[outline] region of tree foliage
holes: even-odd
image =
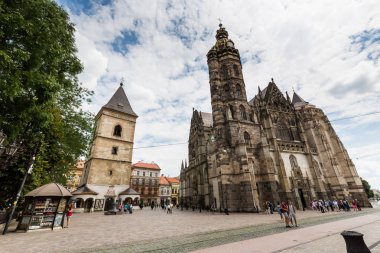
[[[88,102],[92,93],[78,83],[77,76],[82,70],[82,66],[76,55],[74,32],[74,25],[70,23],[68,14],[54,2],[46,0],[8,0],[0,2],[0,130],[8,136],[4,144],[18,143],[19,149],[13,157],[8,157],[4,155],[0,157],[0,198],[8,198],[16,193],[30,159],[34,146],[38,143],[40,147],[32,176],[27,180],[26,191],[48,182],[65,183],[67,171],[79,156],[84,154],[88,145],[93,115],[81,109],[83,103]]]
[[[373,198],[374,196],[374,194],[373,190],[372,190],[370,185],[367,181],[362,178],[361,177],[362,184],[366,193],[368,198]]]

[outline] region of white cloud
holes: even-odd
[[[161,140],[168,142],[182,142],[188,139],[190,119],[193,107],[206,111],[211,111],[206,56],[207,52],[215,42],[215,33],[220,17],[244,60],[243,70],[248,97],[253,97],[257,91],[257,86],[264,88],[272,76],[281,90],[291,91],[292,87],[305,99],[324,109],[325,113],[337,118],[370,112],[379,109],[380,75],[378,62],[367,60],[368,52],[379,51],[379,43],[375,43],[359,53],[358,45],[353,45],[351,37],[367,30],[380,29],[380,6],[376,0],[362,1],[205,1],[163,1],[116,1],[110,6],[96,6],[90,16],[83,13],[79,15],[71,14],[72,21],[76,24],[79,55],[85,66],[85,71],[80,77],[81,81],[96,92],[91,108],[95,113],[112,95],[121,77],[126,77],[125,90],[134,109],[139,116],[137,124],[135,147],[151,145]],[[364,151],[378,141],[380,137],[366,138],[369,126],[380,121],[378,116],[374,115],[354,120],[334,122],[337,130],[348,150],[356,148],[360,136],[360,148]],[[154,160],[162,167],[164,174],[178,175],[181,162],[187,155],[187,144],[149,149],[135,149],[134,159]],[[372,185],[380,189],[380,183],[375,181],[373,171],[380,167],[380,163],[371,157],[355,160],[360,174],[371,179]],[[139,42],[127,46],[126,54],[112,50],[112,41],[123,35],[123,31],[134,31]],[[372,131],[379,133],[380,127],[375,127]],[[367,129],[359,134],[360,129]]]

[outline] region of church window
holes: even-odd
[[[242,93],[240,85],[236,85],[236,96],[239,97],[240,97]]]
[[[122,127],[120,125],[116,125],[114,128],[114,132],[113,135],[116,136],[121,137]]]
[[[282,140],[291,141],[290,134],[289,130],[287,126],[284,122],[283,120],[279,120],[277,126],[277,138]]]
[[[234,73],[234,74],[236,77],[239,76],[239,70],[237,65],[233,65]]]
[[[113,171],[111,170],[109,170],[109,176],[112,176],[113,175]]]
[[[293,139],[293,140],[300,141],[300,136],[297,128],[293,127],[292,126],[291,131]]]
[[[228,77],[228,70],[226,66],[224,64],[222,67],[222,74],[224,79],[227,79]]]
[[[296,157],[293,155],[292,154],[289,158],[292,170],[293,169],[294,169],[298,167],[298,165]]]
[[[250,140],[250,136],[248,132],[244,132],[244,142],[247,144],[249,144]]]
[[[112,153],[113,155],[117,155],[118,151],[118,147],[114,147],[116,146],[112,147]]]
[[[240,105],[240,116],[241,120],[247,120],[247,118],[244,106],[242,105]]]

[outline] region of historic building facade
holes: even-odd
[[[146,163],[141,161],[132,165],[131,184],[133,189],[140,193],[140,201],[149,206],[152,202],[159,203],[160,200],[159,195],[159,186],[160,174],[161,168],[155,163]]]
[[[66,188],[71,192],[75,191],[80,185],[81,179],[83,172],[85,161],[83,160],[77,160],[77,161],[74,167],[69,170],[69,173],[67,179]]]
[[[138,193],[130,188],[131,166],[134,137],[136,120],[138,116],[132,109],[121,83],[119,87],[107,104],[102,107],[95,118],[95,127],[88,160],[86,161],[80,187],[72,193],[76,200],[79,211],[96,211],[109,210],[114,206],[116,202],[124,202],[128,199],[134,199],[139,198]]]
[[[263,208],[265,201],[277,202],[284,200],[291,200],[300,208],[307,207],[313,199],[358,199],[363,206],[369,204],[360,179],[353,163],[327,117],[322,110],[308,103],[294,92],[292,100],[287,94],[282,94],[272,79],[266,88],[258,91],[257,95],[251,100],[247,99],[245,86],[239,52],[235,47],[234,42],[228,38],[228,32],[220,25],[216,35],[216,43],[207,54],[212,109],[212,113],[201,112],[193,109],[189,136],[188,153],[189,164],[182,165],[180,177],[181,185],[180,193],[182,204],[199,205],[206,207],[227,208],[231,211],[242,211],[247,212],[258,211]]]

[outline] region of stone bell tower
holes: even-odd
[[[215,162],[210,161],[210,164],[215,164],[219,183],[219,187],[213,186],[213,192],[214,196],[219,196],[221,206],[229,206],[232,210],[239,211],[254,211],[258,205],[258,197],[254,169],[255,164],[253,155],[256,144],[260,141],[260,128],[255,120],[254,113],[247,101],[246,92],[239,52],[235,47],[234,42],[228,38],[228,33],[224,27],[220,24],[216,34],[216,42],[207,55],[208,62],[213,122],[213,130],[215,143],[209,145],[209,152],[214,152],[215,156],[210,156],[211,160],[215,159]],[[244,203],[240,202],[244,198]]]

